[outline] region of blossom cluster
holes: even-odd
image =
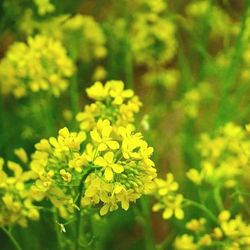
[[[100,214],[103,215],[110,211],[116,210],[120,204],[123,209],[128,210],[130,202],[135,202],[141,195],[149,193],[153,187],[153,180],[156,176],[156,170],[154,167],[154,163],[150,158],[153,152],[153,148],[148,146],[141,133],[135,132],[134,128],[128,123],[133,121],[128,119],[124,125],[120,125],[120,117],[114,115],[110,117],[95,117],[96,113],[89,113],[83,122],[89,126],[82,126],[82,130],[78,132],[71,132],[66,128],[61,129],[57,137],[52,137],[48,139],[43,139],[35,146],[36,150],[32,157],[31,168],[37,176],[36,184],[31,188],[38,202],[47,197],[51,202],[59,210],[61,217],[66,217],[77,209],[91,205],[101,205]],[[135,94],[130,90],[124,90],[122,81],[112,81],[102,85],[99,81],[87,90],[88,95],[93,98],[120,109],[125,99],[130,98]],[[105,110],[112,113],[112,110]]]
[[[211,136],[207,134],[202,134],[200,143],[198,144],[198,148],[202,157],[200,169],[191,168],[187,173],[188,178],[197,185],[204,183],[208,183],[214,187],[219,185],[220,187],[231,188],[235,187],[239,182],[245,171],[249,161],[250,144],[250,140],[247,132],[241,127],[232,123],[227,123],[226,125],[220,128],[215,135],[216,136]]]
[[[100,82],[96,82],[90,87],[86,90],[88,97],[96,101],[89,105],[85,105],[84,111],[77,114],[76,118],[79,123],[82,130],[86,130],[88,131],[94,127],[98,119],[108,119],[113,125],[117,127],[121,126],[126,127],[128,125],[133,127],[135,115],[139,110],[142,104],[139,99],[131,89],[124,90],[124,83],[121,81],[107,81],[105,85]]]
[[[163,210],[163,219],[168,219],[174,216],[178,219],[183,219],[184,217],[184,212],[182,208],[184,199],[182,194],[178,193],[177,192],[179,188],[179,187],[178,183],[174,180],[174,177],[172,173],[168,173],[165,180],[160,178],[156,178],[154,181],[155,186],[153,191],[152,193],[157,200],[153,207],[153,211],[158,212],[156,211]]]
[[[65,49],[60,42],[46,36],[37,35],[34,37],[28,37],[27,43],[21,42],[16,42],[10,46],[5,57],[0,61],[0,88],[2,93],[6,95],[11,94],[18,98],[25,96],[30,92],[47,91],[56,96],[60,95],[67,87],[69,78],[74,74],[74,66]]]
[[[186,224],[186,229],[190,232],[177,237],[174,243],[174,249],[178,250],[187,249],[199,250],[208,249],[214,249],[218,247],[223,250],[233,250],[248,249],[250,246],[250,224],[249,224],[243,220],[242,215],[238,214],[233,218],[229,210],[224,210],[219,213],[217,220],[217,225],[213,227],[209,226],[205,218],[193,219]],[[182,247],[185,246],[185,248]]]
[[[157,65],[161,66],[170,61],[174,56],[176,52],[177,46],[175,35],[176,29],[175,24],[171,20],[167,18],[163,18],[162,16],[166,10],[167,6],[163,1],[157,1],[158,3],[153,4],[148,1],[141,1],[140,8],[142,9],[136,14],[134,22],[131,28],[131,37],[133,37],[132,47],[132,51],[137,64],[152,66],[157,62]]]
[[[19,158],[22,164],[17,163],[12,161],[5,162],[3,158],[0,158],[0,226],[9,226],[17,224],[23,227],[27,226],[27,220],[39,220],[39,211],[38,207],[34,203],[34,198],[31,191],[31,185],[35,178],[34,173],[30,170],[24,171],[22,165],[27,164],[28,160],[26,152],[22,148],[14,151]]]
[[[60,41],[64,46],[72,55],[76,59],[80,59],[86,62],[90,62],[91,60],[100,59],[104,58],[107,54],[106,43],[106,38],[104,33],[99,24],[95,20],[92,16],[78,14],[73,16],[67,15],[61,15],[52,17],[41,21],[34,18],[34,14],[30,10],[26,10],[23,21],[20,27],[21,30],[29,35],[37,33],[37,32],[45,36],[48,36]]]

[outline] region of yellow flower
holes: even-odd
[[[0,209],[0,226],[10,226],[18,224],[24,227],[27,226],[28,219],[33,220],[39,220],[39,214],[38,209],[33,203],[34,199],[29,185],[36,177],[32,171],[28,170],[24,171],[22,166],[17,163],[11,161],[7,161],[7,166],[10,171],[8,171],[8,175],[3,169],[5,161],[0,157],[0,171],[1,169],[0,178],[0,200],[1,204]]]
[[[185,234],[181,236],[180,236],[175,239],[174,246],[176,250],[198,250],[198,246],[194,243],[194,239],[193,236],[192,236]]]
[[[92,139],[94,143],[98,144],[98,150],[100,151],[104,151],[108,149],[109,148],[113,150],[115,150],[119,148],[119,144],[118,142],[111,139],[110,137],[112,130],[109,120],[105,119],[107,120],[99,120],[97,123],[96,128],[92,131],[90,133]]]
[[[175,25],[171,20],[166,17],[164,18],[159,15],[155,13],[140,13],[136,15],[131,29],[130,35],[133,39],[132,48],[133,55],[137,64],[144,65],[151,67],[155,67],[155,64],[159,65],[163,65],[171,60],[174,56],[176,52],[177,46],[177,42],[175,36],[176,29]],[[162,30],[167,30],[163,34]]]
[[[198,219],[193,219],[186,224],[186,228],[192,231],[197,232],[202,231],[204,228],[204,224],[206,223],[206,219],[205,218],[202,218]]]
[[[18,148],[20,149],[15,149],[14,152],[17,157],[24,163],[27,163],[28,161],[28,157],[26,151],[22,148]]]
[[[103,99],[107,98],[108,94],[108,89],[104,87],[102,83],[100,82],[95,82],[94,85],[86,89],[86,92],[88,96],[89,97],[95,100],[105,100]]]
[[[34,2],[37,6],[38,7],[38,11],[39,15],[43,16],[44,15],[48,13],[50,13],[54,11],[55,9],[54,5],[50,3],[50,0],[34,0]]]
[[[17,42],[10,46],[5,57],[0,61],[0,85],[2,93],[6,95],[11,93],[18,98],[25,96],[29,92],[47,91],[58,97],[63,91],[65,91],[68,85],[68,78],[72,76],[74,72],[74,66],[65,49],[60,42],[50,37],[41,35],[36,35],[38,36],[28,38],[26,43]]]
[[[133,193],[135,192],[131,189],[132,190],[127,190],[123,188],[120,192],[117,192],[117,196],[116,196],[119,202],[120,200],[121,204],[121,205],[124,210],[128,210],[129,206],[130,201],[131,202],[135,202],[135,200],[139,198],[139,194]]]
[[[97,157],[95,161],[94,162],[95,165],[100,166],[104,168],[104,175],[105,179],[109,181],[113,179],[114,173],[121,174],[124,170],[123,166],[118,164],[114,162],[114,153],[112,152],[108,152],[106,153],[105,153],[104,157]]]
[[[107,74],[107,72],[103,66],[98,66],[95,70],[92,77],[93,80],[96,81],[104,80],[106,78]]]
[[[172,173],[168,173],[166,176],[166,181],[159,178],[156,178],[155,182],[158,190],[159,195],[164,196],[168,194],[169,192],[173,191],[177,191],[179,186],[177,182],[174,181],[174,177]]]
[[[174,214],[177,219],[183,219],[184,217],[184,213],[182,209],[181,208],[181,204],[183,200],[183,196],[180,194],[179,194],[172,200],[168,200],[167,203],[167,207],[164,209],[163,214],[163,218],[165,219],[169,219]]]
[[[111,102],[115,105],[120,105],[122,104],[124,99],[129,98],[131,98],[134,94],[134,92],[132,90],[128,89],[129,90],[124,90],[124,83],[121,81],[108,81],[105,86],[109,91],[110,96],[113,98],[113,102]]]
[[[186,174],[188,178],[189,179],[194,183],[197,185],[200,185],[202,181],[203,177],[203,174],[201,173],[197,170],[193,168],[191,169],[189,169]]]
[[[107,81],[104,86],[101,82],[97,82],[92,86],[87,89],[87,95],[96,101],[95,103],[86,106],[84,111],[77,114],[76,118],[79,123],[80,121],[80,128],[84,131],[93,129],[99,119],[107,119],[116,127],[122,126],[125,127],[129,124],[131,126],[134,121],[134,116],[139,110],[141,103],[136,95],[135,96],[132,90],[125,90],[123,82],[119,81]]]

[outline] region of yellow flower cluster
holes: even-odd
[[[55,9],[54,5],[50,3],[50,0],[34,0],[34,2],[37,6],[39,15],[43,16],[44,15],[48,13],[50,13],[54,11]]]
[[[96,101],[96,102],[86,106],[83,112],[78,113],[76,118],[79,123],[82,130],[89,130],[93,128],[98,120],[99,119],[107,119],[111,121],[112,125],[117,127],[122,126],[127,127],[125,126],[129,125],[133,126],[134,118],[134,114],[138,112],[141,105],[138,97],[133,94],[135,93],[131,90],[124,90],[124,83],[121,81],[107,81],[105,85],[100,82],[96,82],[89,88],[87,88],[87,93],[88,97]]]
[[[186,25],[190,25],[189,28],[191,29],[198,28],[201,23],[203,23],[204,18],[207,22],[211,29],[211,34],[214,36],[222,36],[228,43],[229,36],[233,36],[237,35],[240,29],[239,23],[234,21],[234,19],[227,14],[219,5],[214,4],[207,0],[200,0],[198,1],[190,1],[186,7],[186,12],[187,16],[186,21]]]
[[[81,58],[83,61],[88,62],[93,59],[101,59],[105,57],[107,53],[107,50],[105,46],[106,40],[104,33],[101,28],[99,24],[96,22],[92,16],[82,15],[79,14],[65,21],[62,27],[64,32],[63,36],[64,44],[70,46],[69,50],[74,49],[77,57]]]
[[[212,249],[216,246],[221,247],[218,249],[227,250],[233,250],[250,249],[250,225],[243,221],[242,216],[237,214],[235,218],[231,218],[231,214],[228,210],[224,210],[218,215],[217,221],[218,221],[217,226],[212,228],[208,225],[204,226],[206,222],[205,218],[194,219],[187,223],[187,229],[193,232],[193,235],[189,234],[186,234],[179,236],[175,239],[174,246],[176,250],[189,249],[195,250]]]
[[[182,208],[183,196],[182,194],[178,194],[177,191],[179,187],[178,183],[174,180],[174,177],[172,173],[168,173],[166,176],[166,180],[158,178],[156,178],[154,182],[156,184],[152,193],[157,200],[157,202],[153,207],[153,211],[157,212],[155,211],[163,210],[163,219],[168,219],[172,217],[173,215],[178,219],[183,219],[184,217],[184,212]]]
[[[156,170],[153,162],[150,158],[154,150],[143,139],[141,133],[135,133],[131,125],[130,127],[127,120],[126,126],[118,125],[119,116],[111,116],[111,119],[100,117],[97,119],[94,113],[89,113],[84,122],[89,125],[84,127],[84,131],[77,132],[72,133],[66,128],[61,129],[57,138],[43,139],[35,146],[37,150],[32,157],[31,168],[36,174],[38,179],[32,190],[37,200],[48,198],[59,211],[62,217],[66,217],[80,206],[96,205],[101,204],[100,214],[103,215],[110,211],[117,209],[120,203],[123,209],[128,210],[130,202],[135,202],[141,195],[149,193],[153,186],[153,180],[156,176]],[[94,99],[112,106],[120,108],[126,100],[134,95],[132,91],[123,89],[123,83],[116,81],[109,81],[104,87],[99,81],[87,90],[88,95]],[[80,204],[75,203],[79,196],[82,198]],[[82,187],[82,192],[79,194],[79,187]]]
[[[118,208],[118,204],[120,203],[122,208],[126,210],[129,208],[129,203],[137,200],[141,195],[149,193],[153,186],[152,180],[156,177],[156,169],[154,168],[154,164],[150,157],[153,151],[153,147],[148,147],[147,143],[143,140],[141,133],[134,133],[129,126],[125,127],[121,126],[117,128],[111,126],[109,120],[105,119],[106,120],[99,120],[95,128],[90,133],[92,144],[87,145],[92,153],[93,154],[88,155],[89,163],[95,168],[95,172],[91,173],[86,180],[86,191],[82,203],[83,205],[96,204],[102,203],[103,205],[100,211],[101,215],[103,215]]]
[[[62,217],[67,217],[69,213],[73,213],[74,209],[77,208],[74,202],[78,194],[78,188],[81,182],[81,174],[84,170],[85,162],[80,156],[80,148],[82,144],[86,139],[86,135],[83,131],[78,133],[74,132],[71,134],[67,128],[59,130],[58,138],[52,137],[48,139],[43,139],[35,145],[36,151],[32,156],[32,160],[30,164],[31,168],[36,175],[37,179],[35,185],[33,185],[32,190],[34,196],[37,201],[42,201],[45,197],[49,199],[54,206],[58,209]]]
[[[28,91],[36,92],[41,91],[48,91],[54,95],[57,96],[68,87],[68,78],[72,76],[74,72],[74,65],[67,55],[66,51],[60,42],[48,37],[40,35],[33,37],[29,37],[27,43],[17,42],[10,47],[4,59],[0,63],[0,86],[2,94],[7,94],[11,93],[18,98],[25,96]]]
[[[39,212],[37,207],[33,204],[34,200],[30,187],[32,183],[35,176],[33,172],[29,170],[23,172],[23,167],[19,164],[15,162],[11,161],[6,162],[7,170],[4,169],[5,165],[4,159],[0,157],[0,226],[12,226],[10,225],[18,224],[24,227],[27,226],[27,220],[39,220]],[[22,162],[26,164],[28,160],[26,152],[22,149],[20,149],[15,152]]]
[[[163,65],[171,60],[174,56],[176,52],[177,47],[177,43],[175,38],[175,34],[176,28],[172,21],[169,20],[155,14],[145,14],[143,13],[138,15],[135,19],[134,23],[131,30],[132,44],[132,51],[137,64],[147,65],[148,66]]]
[[[201,140],[198,146],[202,159],[201,162],[201,169],[199,170],[192,168],[187,173],[188,178],[193,182],[198,185],[204,182],[210,184],[214,186],[219,186],[229,188],[233,187],[237,184],[239,179],[244,173],[249,163],[250,140],[246,131],[242,128],[232,123],[228,123],[217,131],[216,135],[212,137],[207,134],[203,134],[201,137]]]
[[[27,10],[20,28],[24,32],[29,34],[27,35],[33,34],[38,32],[45,36],[49,36],[57,40],[60,40],[62,43],[72,55],[76,59],[80,59],[86,62],[96,59],[101,59],[105,57],[107,53],[106,44],[106,38],[104,33],[102,29],[92,16],[77,14],[72,17],[68,15],[62,15],[46,19],[42,21],[38,21],[34,19],[33,12]]]
[[[200,104],[205,101],[209,99],[212,94],[210,85],[206,82],[200,82],[198,86],[193,88],[186,92],[181,100],[175,103],[174,102],[174,107],[181,110],[186,116],[192,119],[196,118],[198,116],[199,112]]]
[[[157,64],[158,66],[162,66],[171,60],[174,56],[176,52],[177,46],[177,42],[175,36],[176,28],[174,24],[169,17],[166,17],[167,4],[166,1],[159,0],[155,1],[142,0],[138,2],[136,7],[134,19],[132,25],[130,29],[131,43],[132,52],[135,59],[136,63],[140,65],[144,65],[155,68]]]
[[[32,11],[29,8],[25,13],[22,21],[20,25],[21,31],[28,35],[34,34],[38,33],[48,37],[51,37],[61,42],[70,54],[71,58],[75,60],[80,60],[86,63],[92,63],[98,61],[96,67],[93,72],[92,79],[96,81],[105,79],[107,74],[105,69],[100,63],[101,60],[106,57],[107,53],[106,42],[106,38],[104,33],[99,23],[95,20],[93,16],[83,15],[79,14],[72,16],[68,15],[64,15],[56,16],[42,20],[36,20]]]

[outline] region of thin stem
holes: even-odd
[[[217,206],[220,211],[224,210],[224,208],[220,193],[220,188],[218,187],[217,186],[214,190],[214,198]]]
[[[1,228],[7,235],[17,250],[22,250],[22,249],[18,243],[9,230],[8,230],[4,227],[2,226]]]
[[[126,79],[126,83],[128,88],[133,89],[134,87],[134,80],[133,63],[132,58],[131,45],[129,39],[130,38],[127,38],[125,44],[126,55],[125,62]]]
[[[211,219],[215,224],[218,224],[217,218],[216,217],[208,208],[201,204],[195,201],[187,199],[184,199],[184,202],[185,200],[187,205],[191,205],[196,207],[205,212]]]
[[[53,216],[54,221],[54,225],[56,233],[57,238],[58,246],[60,250],[63,249],[64,249],[64,241],[62,236],[62,232],[59,229],[59,225],[57,213],[58,212],[54,211]]]
[[[148,250],[155,250],[155,244],[153,236],[151,221],[150,211],[148,199],[145,197],[141,199],[140,198],[140,202],[143,216],[143,227],[144,231],[145,249]]]
[[[236,43],[234,47],[234,52],[229,65],[226,71],[225,72],[224,83],[222,86],[222,94],[220,98],[219,108],[216,119],[216,125],[219,126],[232,118],[229,116],[235,113],[231,111],[234,108],[230,102],[230,89],[233,83],[235,83],[236,78],[240,68],[239,65],[241,62],[242,58],[242,54],[244,50],[243,41],[244,43],[243,35],[244,37],[245,30],[247,26],[247,18],[249,15],[250,10],[249,5],[249,1],[247,1],[246,4],[246,10],[241,22],[241,26],[239,34]]]
[[[72,78],[71,77],[70,86],[70,97],[71,107],[74,117],[79,111],[79,105],[78,100],[79,102],[78,89],[77,78],[77,74],[76,72]]]
[[[75,250],[79,250],[80,248],[80,235],[83,239],[85,237],[85,233],[83,233],[81,234],[82,225],[81,220],[81,210],[80,208],[81,204],[81,200],[84,190],[84,182],[87,177],[93,170],[92,168],[89,168],[83,175],[78,188],[78,194],[76,202],[76,207],[77,205],[78,209],[76,212],[76,218],[77,216],[76,225],[76,233],[75,246]],[[87,249],[87,241],[88,240],[84,239],[85,249]]]

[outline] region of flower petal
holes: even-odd
[[[91,137],[94,142],[99,143],[102,141],[100,136],[98,132],[96,131],[98,130],[94,130],[90,132]]]
[[[119,149],[119,143],[116,141],[110,141],[106,142],[106,143],[110,149],[114,150]]]
[[[108,152],[104,155],[104,159],[109,163],[113,163],[114,153],[112,152]]]
[[[180,220],[184,218],[184,213],[182,209],[181,208],[177,208],[176,210],[175,208],[175,217]]]
[[[124,171],[124,167],[122,165],[116,164],[112,164],[111,166],[114,172],[117,173],[122,173]]]
[[[107,166],[107,162],[103,159],[105,158],[99,157],[98,156],[94,162],[94,164],[102,167],[106,167]]]
[[[108,181],[112,180],[113,178],[113,172],[111,168],[109,167],[108,166],[105,170],[104,175],[105,179]]]
[[[170,208],[166,208],[163,213],[163,217],[164,219],[168,219],[172,217],[173,213],[173,210]]]
[[[102,216],[107,214],[109,210],[110,207],[109,204],[105,204],[100,210],[100,215]]]

